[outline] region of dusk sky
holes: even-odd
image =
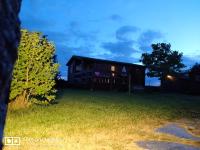
[[[48,36],[49,39],[55,43],[56,47],[56,52],[60,66],[60,70],[63,77],[67,75],[66,63],[72,55],[78,55],[99,58],[122,61],[134,63],[138,63],[141,55],[144,52],[151,52],[151,44],[153,43],[162,42],[171,43],[172,47],[172,50],[177,50],[184,53],[184,63],[189,66],[200,61],[200,0],[97,0],[47,0],[23,0],[21,12],[20,16],[22,24],[22,27],[32,31],[39,31]]]

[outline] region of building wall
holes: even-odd
[[[118,89],[127,90],[129,85],[129,74],[131,77],[131,86],[136,88],[140,87],[141,88],[145,86],[145,69],[142,67],[121,64],[117,64],[105,62],[98,62],[90,61],[92,62],[81,60],[83,61],[77,60],[73,60],[69,66],[68,72],[68,76],[69,82],[73,84],[78,86],[82,86],[87,88],[104,89]],[[79,71],[75,70],[78,68]]]

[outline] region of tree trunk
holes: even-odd
[[[165,88],[165,76],[161,77],[160,82],[161,80],[161,89],[164,90]]]
[[[128,79],[128,84],[129,88],[128,86],[129,90],[129,95],[131,95],[131,87],[132,89],[131,84],[132,84],[131,81],[131,74],[129,72]]]
[[[21,0],[0,0],[0,150],[2,149],[3,145],[2,146],[3,133],[6,117],[8,100],[9,98],[9,93],[10,85],[12,74],[13,66],[17,57],[17,49],[20,38],[20,23],[18,17],[19,9],[20,11]]]

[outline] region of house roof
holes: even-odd
[[[69,66],[69,65],[74,59],[78,59],[91,61],[96,62],[100,62],[113,64],[117,64],[124,65],[135,66],[145,68],[145,66],[131,63],[123,62],[108,60],[102,59],[92,58],[88,57],[80,56],[73,55],[67,63],[66,65]]]

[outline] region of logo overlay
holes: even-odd
[[[20,144],[20,140],[21,142],[20,137],[4,137],[4,145],[11,146],[19,146]]]

